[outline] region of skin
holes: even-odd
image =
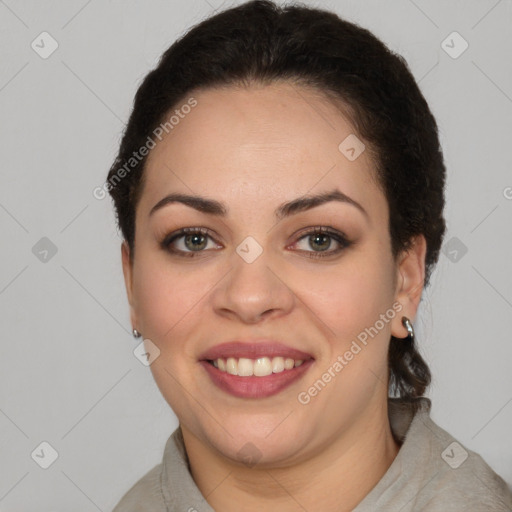
[[[337,148],[355,129],[326,98],[313,90],[283,82],[272,85],[203,90],[193,94],[199,104],[150,152],[145,171],[145,182],[136,213],[135,258],[131,265],[127,243],[122,244],[122,263],[133,326],[160,349],[160,355],[150,367],[160,391],[180,420],[193,478],[213,509],[228,512],[243,509],[249,512],[275,508],[281,511],[312,510],[352,510],[380,480],[400,450],[390,431],[387,408],[387,355],[390,336],[407,337],[400,318],[405,314],[413,323],[423,290],[426,243],[423,235],[415,239],[412,248],[393,261],[388,226],[388,204],[373,177],[374,165],[367,150],[351,162]],[[305,375],[279,394],[258,400],[233,397],[216,387],[197,359],[206,349],[228,340],[260,336],[276,339],[311,354],[316,360]],[[371,326],[398,301],[403,309],[305,406],[296,399],[329,369],[364,329]],[[273,210],[284,201],[337,188],[361,204],[369,217],[350,204],[333,201],[276,222]],[[183,227],[205,227],[215,233],[192,259],[174,255],[159,245],[161,238]],[[224,218],[202,213],[180,203],[170,204],[150,215],[151,208],[171,191],[203,196],[223,202],[230,213]],[[344,233],[353,244],[326,258],[309,258],[330,240],[310,243],[304,229],[326,225]],[[235,249],[249,235],[264,249],[261,255],[250,264],[240,257]],[[238,451],[249,442],[257,448],[258,465],[245,465]],[[174,247],[192,254],[194,246],[183,237],[173,243]],[[341,246],[332,238],[329,252]]]

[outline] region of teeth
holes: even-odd
[[[253,371],[253,363],[250,359],[244,358],[240,358],[238,361],[238,369],[237,374],[240,376],[252,376],[254,372]]]
[[[284,358],[282,357],[274,357],[272,360],[272,372],[274,373],[278,373],[283,371],[284,369]]]
[[[294,366],[294,360],[290,358],[286,358],[284,361],[284,368],[287,370],[289,370],[293,368]]]
[[[228,358],[226,362],[226,372],[232,375],[237,375],[238,369],[238,364],[236,359],[232,358]]]
[[[290,370],[303,364],[304,360],[295,360],[291,358],[286,358],[278,356],[273,358],[265,357],[261,357],[254,360],[247,358],[236,358],[230,357],[226,359],[218,358],[211,363],[221,371],[234,375],[242,376],[246,377],[251,376],[267,376],[273,373],[279,373],[285,370]]]
[[[264,358],[259,358],[255,361],[253,365],[254,371],[254,376],[265,376],[273,374],[273,369],[271,361],[268,357],[262,357]]]

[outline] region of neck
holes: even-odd
[[[256,466],[252,467],[241,466],[224,457],[219,456],[182,425],[182,430],[193,479],[208,502],[216,511],[229,512],[243,510],[249,512],[275,509],[281,512],[295,511],[300,509],[345,512],[353,510],[380,480],[395,458],[400,448],[393,438],[388,420],[387,399],[383,405],[369,410],[348,430],[326,441],[321,449],[300,462],[290,466],[261,469]]]

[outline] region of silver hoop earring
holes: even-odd
[[[408,337],[411,337],[411,341],[414,341],[414,329],[411,322],[410,321],[407,317],[403,316],[402,318],[402,322],[403,326],[407,329],[408,333]]]
[[[133,329],[132,334],[133,332],[133,337],[135,338],[139,338],[141,337],[141,333],[135,329]]]

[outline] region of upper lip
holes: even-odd
[[[210,348],[201,354],[199,360],[215,360],[221,358],[226,359],[230,357],[237,358],[245,358],[254,359],[262,357],[267,357],[271,358],[280,356],[297,360],[304,360],[311,359],[312,355],[297,349],[291,347],[283,343],[268,339],[257,339],[259,340],[241,341],[239,340],[222,343]]]

